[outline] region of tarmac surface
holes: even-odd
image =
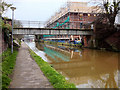
[[[9,88],[53,88],[49,81],[48,80],[44,75],[42,71],[40,69],[36,62],[32,59],[29,53],[29,47],[23,42],[22,41],[21,46],[19,49],[18,55],[16,61],[16,63],[12,78],[12,82],[10,84]]]

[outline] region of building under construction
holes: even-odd
[[[87,2],[67,2],[67,3],[64,7],[60,8],[60,11],[55,13],[55,15],[53,16],[47,21],[45,26],[51,28],[71,28],[69,29],[75,28],[73,29],[78,28],[76,29],[82,28],[86,28],[85,25],[88,24],[89,24],[94,21],[95,17],[97,16],[97,12],[100,12],[100,10],[96,10],[96,7],[94,6],[89,7]]]
[[[96,18],[97,17],[97,13],[100,12],[100,9],[95,9],[98,7],[94,6],[88,6],[88,3],[86,2],[67,2],[65,6],[61,8],[60,8],[59,12],[56,12],[54,16],[53,16],[46,22],[45,27],[50,28],[57,28],[72,29],[78,29],[91,28],[91,26],[92,26],[93,29],[93,26],[91,25],[92,23]],[[74,38],[78,38],[80,39],[84,37],[82,36],[78,36],[78,35],[76,36],[51,36],[48,38],[54,37],[56,38],[67,37],[71,38],[72,37],[72,40],[76,39]]]

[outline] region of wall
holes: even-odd
[[[5,43],[4,38],[4,34],[1,30],[0,35],[0,54],[7,49],[8,45],[9,44]]]
[[[2,28],[0,28],[0,55],[2,52]]]
[[[4,41],[4,32],[2,31],[2,27],[0,27],[0,54],[8,48],[8,44]],[[5,23],[11,25],[12,24],[12,20],[10,19],[6,19],[5,21],[3,17],[2,20],[4,20]]]

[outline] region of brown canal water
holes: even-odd
[[[118,71],[119,73],[118,66],[118,56],[120,56],[120,53],[114,52],[105,51],[88,49],[82,49],[69,47],[61,46],[46,45],[37,43],[33,45],[32,46],[33,42],[30,46],[37,47],[37,50],[33,50],[36,52],[40,51],[40,53],[36,53],[40,56],[45,60],[50,63],[53,67],[54,68],[59,72],[66,77],[66,79],[70,81],[70,82],[75,84],[77,88],[118,88]]]

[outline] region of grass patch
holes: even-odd
[[[48,79],[50,81],[54,88],[72,88],[77,89],[75,85],[74,84],[67,81],[64,76],[63,76],[59,73],[46,62],[40,57],[36,54],[30,49],[30,53],[32,57],[36,62],[37,63],[44,74]]]
[[[16,48],[13,52],[13,54],[11,54],[11,49],[9,48],[4,52],[3,51],[2,56],[5,58],[2,58],[2,62],[0,64],[2,64],[2,89],[8,88],[9,85],[11,81],[11,78],[9,76],[11,75],[14,68],[16,61],[16,59],[18,52]]]
[[[9,48],[1,54],[0,57],[2,60],[3,62],[5,58],[11,54],[11,49]]]

